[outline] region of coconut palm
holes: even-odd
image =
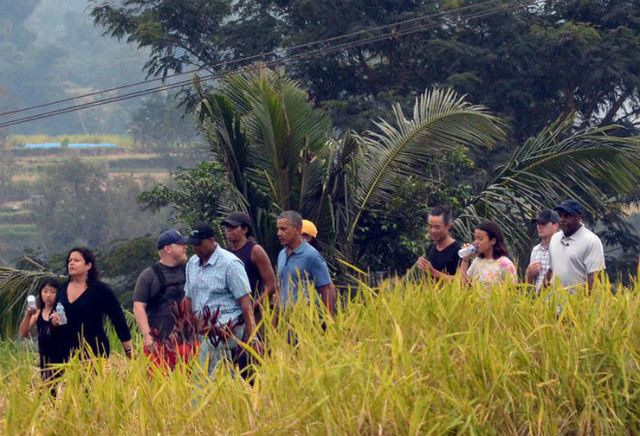
[[[412,119],[406,118],[399,105],[394,106],[395,121],[393,125],[383,120],[374,124],[381,132],[368,132],[361,136],[348,131],[340,140],[330,139],[330,123],[324,113],[314,108],[306,92],[280,72],[261,69],[256,72],[240,74],[226,78],[215,93],[202,93],[199,115],[215,156],[226,168],[239,199],[231,202],[235,207],[244,205],[257,222],[258,235],[273,257],[279,248],[274,238],[275,229],[273,218],[280,210],[295,209],[316,222],[327,249],[338,248],[347,260],[353,260],[354,231],[364,210],[387,201],[397,188],[397,179],[413,173],[427,178],[437,163],[438,156],[461,145],[476,147],[490,147],[504,137],[501,121],[481,107],[472,105],[450,90],[437,90],[425,93],[416,100]]]
[[[202,99],[198,109],[199,117],[215,159],[219,160],[227,169],[229,180],[235,189],[232,193],[230,203],[233,208],[247,211],[254,219],[258,237],[272,257],[280,248],[275,236],[275,218],[280,211],[291,209],[297,210],[306,217],[318,216],[318,211],[321,207],[323,186],[329,154],[330,124],[326,115],[313,107],[306,92],[281,72],[260,69],[256,72],[244,73],[226,78],[215,93],[204,93],[200,87]]]

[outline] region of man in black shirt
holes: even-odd
[[[157,329],[160,340],[164,340],[172,332],[174,325],[174,318],[172,310],[174,303],[180,303],[184,296],[185,272],[185,264],[187,260],[186,249],[187,238],[183,236],[175,229],[170,229],[160,235],[157,246],[160,259],[157,263],[145,269],[138,277],[133,296],[133,306],[136,322],[144,338],[144,345],[147,350],[153,349],[154,339],[151,333],[151,329]]]
[[[459,262],[458,251],[461,247],[461,243],[453,238],[450,233],[452,226],[452,214],[450,210],[444,207],[436,207],[430,213],[428,217],[428,226],[430,238],[433,242],[428,251],[426,257],[420,257],[417,262],[418,268],[422,271],[429,274],[438,279],[443,279],[448,280],[453,278],[456,273]]]

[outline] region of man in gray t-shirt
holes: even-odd
[[[153,346],[154,340],[151,334],[151,329],[157,329],[159,338],[164,339],[170,334],[174,326],[173,306],[184,298],[185,264],[187,259],[186,252],[186,238],[173,228],[162,233],[158,240],[158,249],[160,261],[142,271],[137,280],[133,296],[134,306],[134,314],[139,328],[144,338],[144,345],[148,349]]]

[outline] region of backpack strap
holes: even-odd
[[[159,262],[157,262],[151,266],[151,267],[158,280],[160,284],[160,288],[158,293],[151,299],[147,302],[147,306],[153,306],[158,305],[165,293],[168,286],[166,279]]]

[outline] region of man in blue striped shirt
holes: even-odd
[[[206,339],[202,339],[200,358],[204,365],[209,360],[209,373],[213,372],[220,361],[225,357],[230,359],[239,339],[246,341],[253,335],[255,324],[249,282],[242,261],[228,251],[220,247],[215,241],[214,229],[205,223],[201,223],[193,228],[187,243],[192,245],[196,254],[189,259],[186,266],[185,298],[192,309],[196,314],[200,314],[206,305],[213,314],[219,307],[220,311],[219,325],[223,326],[232,321],[235,327],[230,338],[214,346]]]

